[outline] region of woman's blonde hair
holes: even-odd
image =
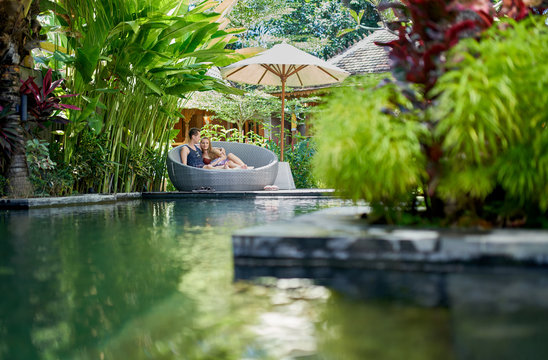
[[[202,141],[207,140],[209,145],[207,150],[206,150],[209,156],[209,152],[211,151],[212,145],[211,140],[207,137],[202,137],[200,141],[200,147],[201,149],[201,145]],[[204,149],[202,149],[202,152],[204,152]]]
[[[208,153],[209,156],[210,154],[210,158],[213,160],[223,156],[221,149],[222,148],[219,148],[211,147]]]

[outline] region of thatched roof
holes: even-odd
[[[382,29],[374,32],[341,53],[329,59],[328,62],[349,72],[353,75],[361,74],[386,72],[390,70],[388,52],[388,48],[374,44],[377,42],[388,42],[397,38],[398,36],[385,29]]]

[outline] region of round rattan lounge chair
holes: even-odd
[[[264,186],[273,184],[276,178],[278,169],[278,160],[276,155],[272,151],[258,146],[242,143],[223,142],[213,141],[212,146],[225,148],[227,154],[232,153],[236,155],[249,166],[254,167],[253,169],[204,169],[192,167],[182,164],[180,157],[181,145],[169,151],[167,159],[168,174],[174,186],[181,191],[190,191],[210,188],[216,191],[248,191],[263,190]]]

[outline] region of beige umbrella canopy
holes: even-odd
[[[332,84],[337,83],[345,79],[350,73],[283,42],[255,56],[221,68],[221,73],[224,78],[233,81],[251,84],[281,86],[282,90],[281,135],[281,161],[283,161],[285,88],[286,86],[297,87]]]

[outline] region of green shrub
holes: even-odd
[[[382,207],[403,210],[402,203],[409,203],[416,188],[428,189],[424,196],[443,200],[443,212],[435,213],[459,224],[471,224],[479,216],[494,224],[512,226],[520,225],[545,226],[546,221],[542,221],[548,207],[548,113],[544,110],[548,99],[548,47],[548,28],[543,17],[532,17],[519,23],[509,20],[486,32],[480,40],[465,40],[448,53],[448,71],[440,77],[430,96],[433,100],[426,110],[412,108],[392,85],[375,88],[375,80],[352,80],[334,92],[316,117],[318,153],[314,160],[319,180],[337,189],[346,197],[371,201]]]
[[[109,156],[106,135],[96,136],[91,130],[87,129],[80,133],[80,137],[77,146],[74,147],[74,152],[69,163],[75,182],[75,190],[80,193],[86,193],[96,191],[102,188],[102,183],[103,179],[106,174],[113,174],[114,164],[109,161]]]
[[[74,180],[70,169],[61,163],[60,166],[50,158],[50,152],[47,141],[34,139],[27,141],[25,151],[26,149],[27,162],[30,171],[29,176],[34,189],[35,195],[40,196],[63,196],[71,193]]]
[[[314,116],[315,137],[317,145],[317,153],[314,157],[313,163],[316,176],[320,182],[339,191],[342,196],[356,200],[364,199],[369,201],[391,203],[404,199],[420,185],[424,175],[425,161],[419,140],[426,132],[410,113],[398,113],[389,100],[396,97],[398,103],[405,103],[405,98],[398,93],[394,85],[376,88],[378,81],[374,78],[361,78],[348,79],[345,84],[332,92],[327,101]],[[389,111],[397,116],[388,115]]]
[[[542,210],[548,210],[548,114],[545,107],[548,102],[548,28],[544,23],[545,17],[533,17],[518,23],[511,21],[501,30],[493,27],[480,42],[469,40],[461,42],[451,53],[451,70],[441,77],[435,90],[441,96],[433,114],[440,119],[435,135],[443,141],[444,161],[445,170],[439,186],[440,193],[447,201],[460,202],[474,200],[484,201],[498,186],[503,191],[502,199],[517,207],[539,206]]]
[[[318,186],[317,182],[316,182],[312,172],[312,160],[316,150],[314,142],[310,139],[300,139],[292,148],[288,147],[285,152],[285,160],[289,162],[296,188],[317,188]]]
[[[162,185],[164,180],[167,176],[167,169],[164,152],[159,148],[154,149],[146,149],[144,154],[140,151],[128,151],[127,163],[125,167],[131,172],[132,176],[129,177],[133,182],[126,184],[126,191],[130,192],[132,188],[136,191],[159,191]]]

